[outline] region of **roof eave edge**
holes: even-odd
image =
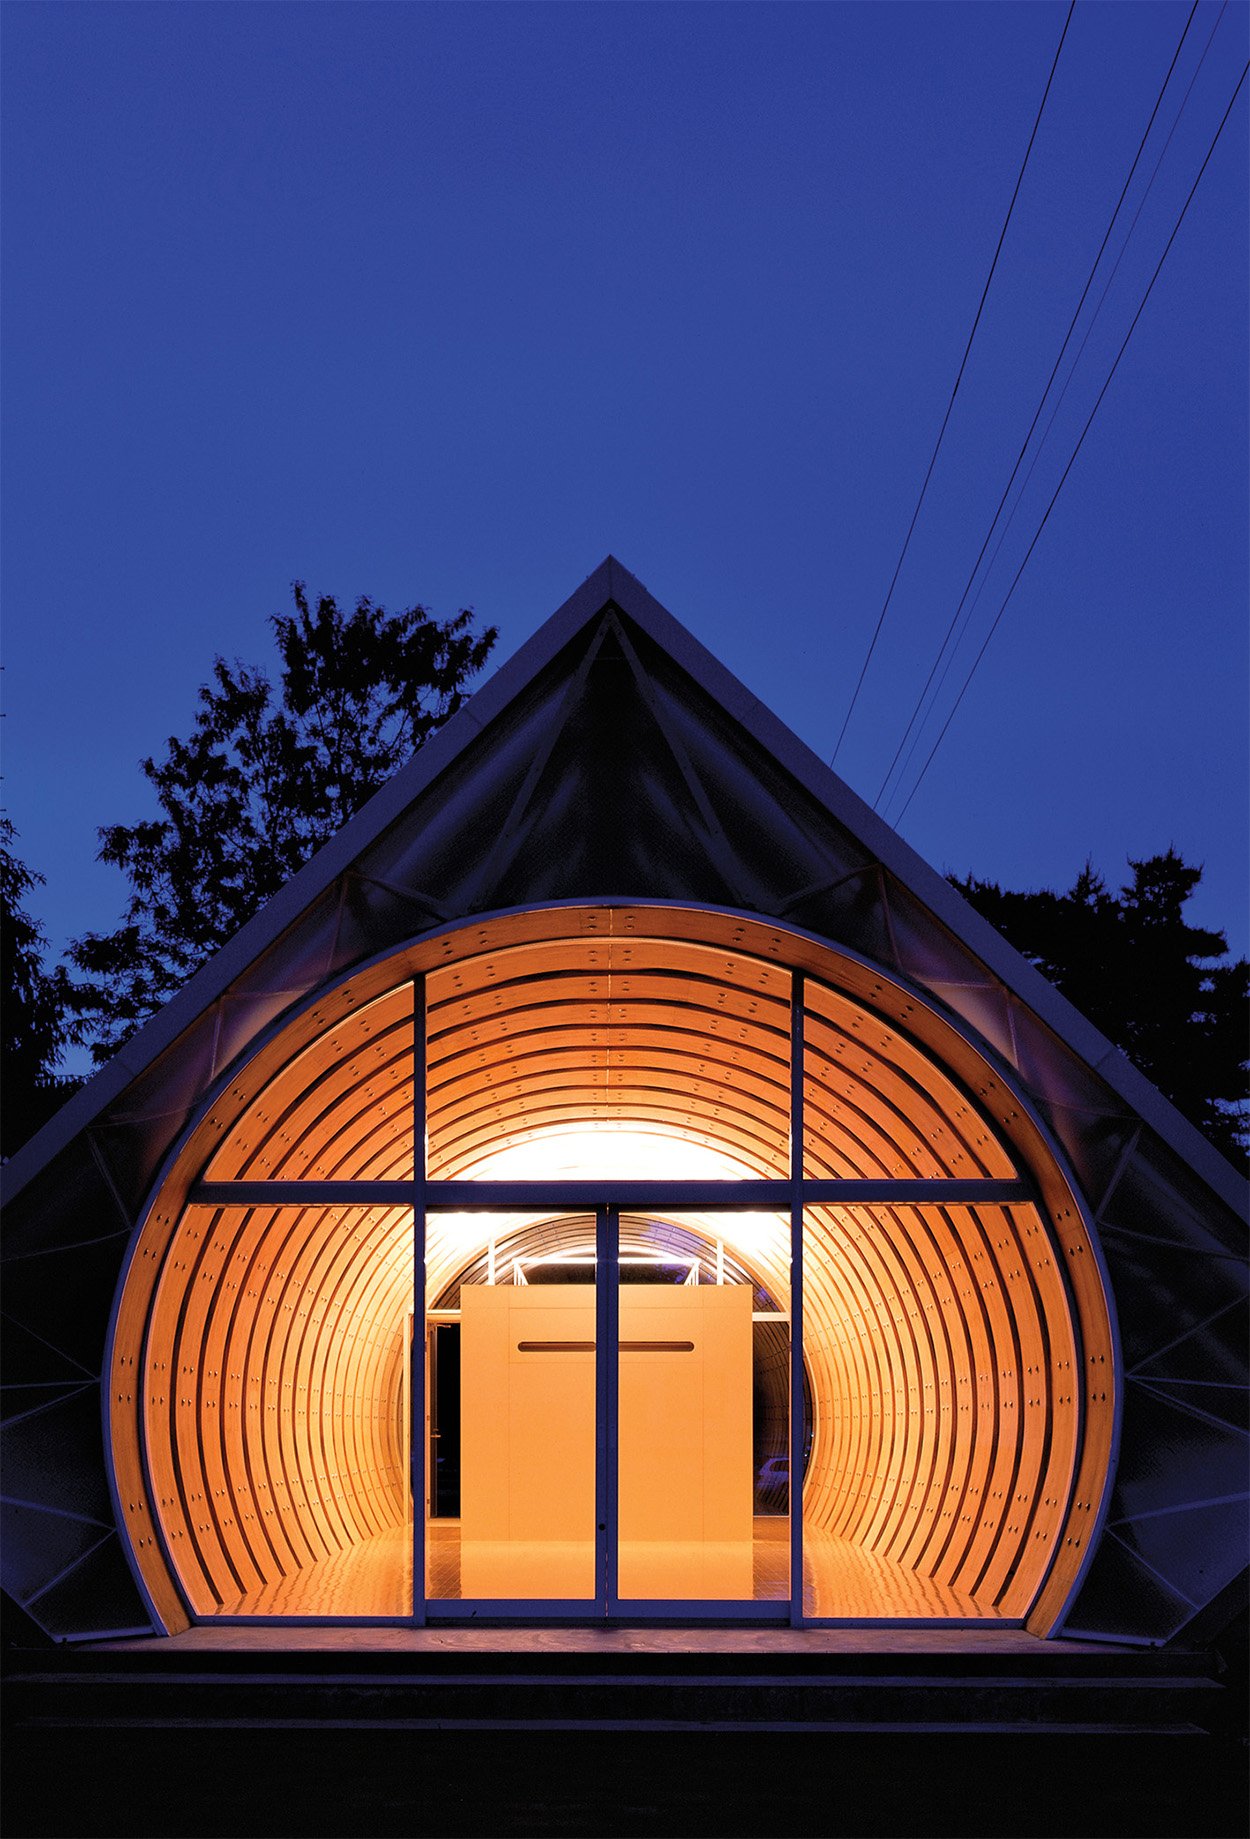
[[[1143,1073],[938,872],[893,830],[836,772],[617,563],[613,597],[623,612],[644,628],[703,688],[758,739],[763,747],[878,859],[883,868],[926,905],[951,934],[982,960],[995,976],[1108,1085],[1234,1212],[1246,1217],[1250,1187],[1237,1170]]]
[[[478,735],[612,598],[611,575],[621,567],[609,558],[477,689],[463,707],[182,986],[65,1105],[0,1167],[0,1192],[6,1204],[120,1093],[146,1070],[227,991],[234,979],[274,944],[424,790],[447,769]]]
[[[608,603],[616,605],[731,715],[910,892],[1068,1047],[1074,1051],[1233,1211],[1245,1217],[1249,1188],[1233,1167],[1145,1076],[820,758],[656,600],[637,578],[610,554],[459,710],[122,1049],[0,1171],[4,1200],[11,1199],[133,1080],[141,1075],[299,918]]]

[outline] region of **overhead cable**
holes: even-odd
[[[936,707],[949,675],[964,635],[996,565],[1007,536],[1024,500],[1036,468],[1103,308],[1171,144],[1228,5],[1228,0],[1222,0],[1222,5],[1197,62],[1170,128],[1135,210],[1130,225],[1095,306],[1067,375],[1054,403],[1010,512],[1007,517],[985,571],[964,617],[962,629],[941,670],[929,709],[912,739],[891,799],[891,804],[896,804],[902,791],[903,779],[922,740],[924,729]],[[883,812],[891,821],[898,822],[902,814],[901,809],[895,817],[890,811]],[[912,790],[912,796],[920,783],[918,778]],[[906,809],[910,796],[901,808]]]
[[[836,762],[878,641],[893,594],[927,490],[960,386],[1035,140],[1075,6],[1075,0],[1070,0],[1067,14],[1001,231],[939,432],[896,566],[845,717],[829,764]]]
[[[896,820],[900,822],[926,775],[1014,593],[1100,407],[1194,197],[1250,70],[1248,62],[1243,70],[1141,300],[1092,409],[1019,567],[966,677],[953,706]]]
[[[1122,188],[1052,368],[977,557],[906,727],[874,800],[873,809],[879,808],[887,787],[920,714],[996,528],[1069,345],[1149,137],[1200,1],[1194,0]]]
[[[1042,453],[1102,311],[1196,83],[1229,3],[1224,0],[1200,55],[1172,124],[1133,214],[1133,218],[1083,334],[1077,352],[1055,400],[1012,507],[1004,523],[993,552],[963,620],[961,633],[941,670],[930,708],[909,746],[891,801],[896,801],[902,789],[902,780],[921,742],[923,730],[943,690],[964,635],[983,594],[1028,489]]]

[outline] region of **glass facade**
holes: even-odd
[[[161,1539],[194,1615],[632,1619],[672,1615],[784,1620],[1020,1618],[1037,1592],[1063,1531],[1079,1437],[1076,1334],[1052,1230],[1004,1132],[975,1094],[904,1029],[844,991],[770,962],[697,943],[639,938],[517,945],[409,979],[297,1039],[252,1081],[240,1080],[159,1256],[146,1333],[145,1457],[158,1484]]]

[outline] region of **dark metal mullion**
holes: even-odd
[[[556,1182],[425,1181],[425,1200],[428,1208],[458,1212],[551,1209],[588,1212],[605,1203],[619,1210],[645,1211],[662,1206],[679,1211],[783,1211],[798,1199],[808,1204],[980,1206],[1022,1204],[1038,1200],[1036,1186],[1024,1177],[1002,1179],[887,1179],[855,1180],[830,1178],[735,1180],[699,1182],[598,1180]],[[403,1181],[263,1181],[201,1182],[190,1190],[188,1204],[216,1206],[392,1206],[412,1204],[412,1183]]]
[[[426,1625],[426,1480],[429,1459],[426,1426],[426,1125],[427,1071],[425,978],[419,975],[413,979],[413,1032],[412,1053],[413,1091],[412,1114],[414,1167],[412,1189],[413,1219],[413,1261],[412,1282],[413,1312],[412,1371],[410,1385],[411,1422],[410,1436],[413,1519],[412,1564],[412,1622],[417,1627]]]
[[[789,1480],[790,1624],[801,1628],[804,1618],[803,1587],[803,1450],[804,1214],[804,1021],[805,979],[798,971],[792,975],[791,998],[790,1131],[790,1224],[791,1246],[790,1291],[790,1424]]]
[[[600,1207],[596,1213],[596,1559],[596,1613],[603,1617],[616,1608],[618,1599],[619,1515],[619,1255],[619,1217],[615,1209]]]

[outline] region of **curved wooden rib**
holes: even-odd
[[[115,1342],[114,1460],[136,1559],[163,1614],[176,1621],[171,1571],[194,1614],[222,1613],[259,1600],[299,1570],[395,1532],[408,1512],[400,1427],[411,1291],[411,1217],[403,1210],[285,1206],[218,1208],[182,1204],[196,1179],[401,1179],[413,1174],[411,973],[426,971],[430,1175],[463,1179],[486,1174],[500,1149],[589,1126],[610,1147],[614,1131],[645,1131],[658,1146],[693,1141],[715,1148],[744,1175],[784,1175],[789,1162],[789,960],[807,973],[804,1169],[820,1178],[1001,1177],[1028,1170],[1046,1201],[1040,1206],[813,1206],[805,1224],[805,1352],[815,1419],[804,1506],[813,1536],[840,1540],[985,1613],[1053,1620],[1081,1560],[1081,1540],[1106,1475],[1113,1401],[1107,1309],[1084,1225],[1061,1173],[999,1074],[917,997],[869,968],[774,928],[701,912],[612,913],[567,909],[474,925],[355,975],[267,1044],[196,1125],[142,1228],[121,1301]],[[430,1298],[483,1248],[441,1241],[431,1220]],[[789,1282],[782,1228],[747,1260],[777,1295]]]

